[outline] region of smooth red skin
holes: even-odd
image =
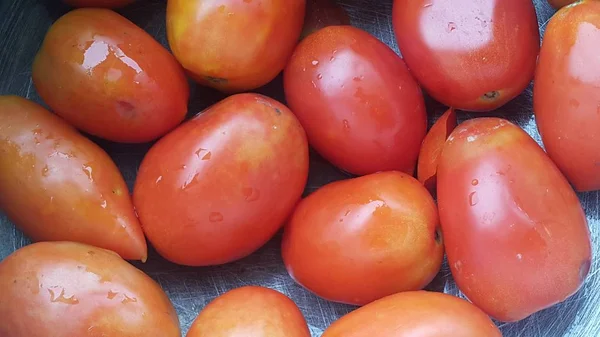
[[[442,293],[421,291],[414,291],[410,292],[404,292],[389,296],[362,307],[344,316],[335,322],[323,333],[322,337],[436,337],[502,337],[501,333],[491,320],[479,309],[465,300]]]
[[[221,101],[167,135],[154,145],[144,159],[139,170],[134,191],[134,203],[147,237],[162,256],[175,263],[194,266],[221,265],[247,256],[262,246],[279,230],[301,196],[308,177],[308,144],[302,127],[288,108],[273,99],[257,94],[238,94]]]
[[[200,313],[190,328],[187,337],[237,337],[241,336],[248,337],[310,337],[310,332],[304,317],[294,302],[281,293],[267,288],[254,286],[246,286],[229,291],[210,302]]]
[[[175,127],[186,117],[189,92],[188,84],[183,70],[172,55],[146,32],[122,16],[108,9],[86,8],[71,11],[55,22],[49,30],[34,61],[32,74],[33,82],[41,97],[53,111],[79,129],[96,136],[117,142],[134,143],[151,141],[163,135]]]
[[[413,1],[395,0],[393,8],[393,26],[400,49],[406,63],[419,83],[433,98],[446,105],[458,109],[472,111],[489,111],[500,107],[519,95],[530,83],[533,77],[540,46],[539,30],[534,4],[528,0],[419,0]],[[499,91],[499,97],[491,100],[483,97],[487,92]]]
[[[554,7],[554,8],[559,9],[570,4],[577,2],[577,0],[548,0],[548,3]]]
[[[350,173],[361,175],[390,170],[397,170],[413,174],[421,143],[426,133],[427,123],[424,100],[420,89],[403,62],[389,47],[366,32],[350,26],[330,26],[311,34],[299,44],[284,72],[284,85],[287,102],[306,130],[310,143],[323,157],[336,166]]]
[[[293,51],[301,34],[304,19],[306,0],[215,0],[211,1],[201,0],[168,0],[166,26],[168,39],[172,52],[194,80],[203,85],[215,88],[225,93],[235,93],[252,90],[267,84],[281,72]]]
[[[600,60],[597,55],[600,44],[600,1],[584,1],[561,10],[554,15],[547,27],[541,52],[534,88],[534,109],[538,128],[548,154],[578,191],[600,190]]]
[[[76,7],[91,7],[112,8],[120,8],[130,4],[136,0],[62,0],[67,4]]]
[[[177,315],[167,296],[156,282],[112,252],[86,245],[69,242],[44,242],[30,245],[16,251],[0,263],[0,335],[4,337],[96,336],[141,337],[181,337]]]
[[[128,188],[118,168],[104,150],[80,134],[63,120],[31,101],[15,96],[0,96],[0,192],[0,207],[15,225],[34,241],[76,241],[115,251],[125,259],[145,261],[147,256],[146,242],[139,222],[135,214]]]
[[[437,194],[439,209],[447,256],[454,278],[460,289],[474,304],[499,321],[517,321],[566,299],[579,289],[589,270],[591,258],[591,243],[585,215],[578,198],[565,178],[539,145],[521,128],[505,120],[497,118],[478,118],[461,123],[449,137],[439,161]]]
[[[431,282],[440,269],[444,252],[443,244],[436,241],[436,232],[439,228],[439,221],[435,202],[426,189],[414,178],[404,173],[391,171],[328,184],[310,195],[299,204],[285,229],[282,247],[283,260],[290,275],[299,283],[311,291],[328,300],[357,305],[363,305],[397,292],[421,289]]]
[[[304,25],[301,36],[303,38],[327,26],[340,25],[350,25],[351,21],[348,14],[338,3],[333,0],[306,0],[306,12],[304,21]]]

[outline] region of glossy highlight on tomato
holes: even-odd
[[[110,8],[118,8],[123,7],[132,3],[137,0],[63,0],[66,4],[76,7],[87,7]]]

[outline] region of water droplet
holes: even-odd
[[[37,127],[31,131],[35,134],[33,135],[38,135],[42,133],[42,129],[38,127],[40,126],[38,124]]]
[[[53,303],[62,303],[70,305],[74,305],[79,303],[79,300],[74,297],[76,296],[73,295],[69,297],[65,296],[65,289],[61,287],[61,290],[58,296],[57,296],[55,291],[51,289],[47,289],[50,295],[50,301]]]
[[[158,177],[155,182],[157,185],[163,178],[163,176],[162,175]]]
[[[452,22],[449,22],[448,25],[448,32],[451,32],[457,29],[456,23]]]
[[[432,3],[428,3],[424,5],[423,8],[427,8],[433,6],[433,4]]]
[[[42,170],[42,175],[43,177],[47,177],[49,174],[49,168],[46,164]]]
[[[335,60],[335,57],[336,56],[332,55],[329,60],[331,62]]]
[[[82,170],[83,168],[84,173],[85,173],[89,180],[93,182],[94,180],[93,181],[92,171],[92,167],[91,167],[87,165],[83,165]]]
[[[314,60],[310,63],[314,66],[316,66],[320,63],[319,62],[318,60]]]
[[[478,199],[477,192],[472,192],[469,196],[469,202],[470,206],[476,206],[479,200]]]
[[[122,304],[135,303],[137,302],[137,299],[129,296],[125,294],[123,294],[124,296],[123,300],[121,302]]]
[[[471,183],[473,187],[474,186],[477,186],[479,183],[478,179],[473,179]]]
[[[103,200],[101,204],[101,206],[104,210],[107,206],[107,201],[105,200]]]
[[[223,216],[221,213],[217,212],[211,212],[209,215],[209,221],[212,222],[219,222],[223,221]]]
[[[307,71],[306,70],[305,66],[303,69],[303,72]]]
[[[353,81],[360,82],[361,81],[361,77],[355,76],[354,78],[353,76]]]
[[[454,267],[457,272],[460,272],[462,268],[462,261],[459,260],[454,263]]]
[[[315,82],[313,81],[311,81],[312,84],[315,89],[317,87]]]
[[[350,129],[349,122],[348,120],[344,119],[343,122],[344,129],[348,130]]]
[[[522,256],[523,258],[522,254],[518,253],[520,254],[517,254],[516,256],[519,261],[522,260]]]
[[[210,160],[210,159],[212,155],[211,151],[208,150],[203,148],[199,148],[195,153],[199,159],[200,158],[202,160]]]
[[[242,193],[244,196],[246,201],[250,202],[255,201],[256,201],[260,198],[260,194],[259,190],[249,187],[247,187],[242,189]]]
[[[111,300],[115,298],[118,294],[118,292],[109,291],[107,295],[107,299]]]
[[[318,80],[321,80],[323,78],[322,74],[318,74],[317,77]]]
[[[349,210],[347,210],[344,215],[344,216],[348,216],[349,215],[351,211]]]

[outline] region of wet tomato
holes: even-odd
[[[90,7],[111,8],[118,8],[123,7],[134,2],[136,0],[62,0],[66,3],[72,6],[77,7]]]
[[[285,229],[282,247],[283,258],[289,274],[299,283],[323,298],[333,301],[357,305],[363,305],[396,292],[422,289],[433,279],[440,269],[444,252],[439,229],[437,209],[433,199],[426,189],[414,178],[404,173],[391,171],[379,173],[332,183],[321,188],[300,202]]]
[[[577,2],[577,0],[548,0],[548,1],[553,7],[558,9],[573,3]]]
[[[301,39],[317,31],[318,30],[328,26],[341,25],[350,25],[351,23],[350,19],[346,11],[334,0],[306,0],[306,11],[304,25],[301,37]]]
[[[600,190],[600,59],[597,54],[600,43],[600,1],[583,1],[561,10],[551,19],[547,27],[540,56],[534,89],[534,108],[537,125],[546,149],[549,155],[578,191]]]
[[[529,84],[533,77],[540,44],[539,30],[534,4],[529,0],[419,0],[413,1],[395,0],[393,10],[393,24],[400,50],[409,68],[418,81],[431,96],[442,103],[458,109],[474,111],[487,111],[500,107],[520,94]]]
[[[53,111],[81,130],[96,136],[118,142],[146,142],[157,138],[172,129],[186,117],[189,92],[188,84],[183,70],[172,55],[148,34],[127,19],[108,9],[88,8],[71,11],[55,22],[49,30],[34,61],[32,74],[33,82],[41,97]]]
[[[63,120],[37,104],[17,96],[0,96],[0,192],[0,207],[18,228],[35,241],[77,241],[112,250],[127,259],[146,260],[146,244],[141,227],[135,215],[128,188],[118,169],[109,156],[97,145],[80,134]]]
[[[451,134],[442,152],[439,163],[437,188],[440,218],[446,246],[446,252],[452,273],[460,289],[474,304],[499,321],[516,321],[564,300],[580,288],[590,268],[591,246],[586,218],[577,196],[565,178],[539,145],[521,128],[505,120],[497,118],[479,118],[462,123]]]
[[[308,146],[305,134],[298,121],[288,108],[276,101],[258,94],[236,94],[216,104],[170,133],[154,145],[143,160],[137,178],[134,191],[134,203],[147,236],[162,256],[175,263],[197,266],[223,264],[249,255],[269,240],[281,227],[302,194],[308,176]]]
[[[361,175],[382,171],[395,170],[413,173],[415,168],[420,146],[426,132],[427,120],[422,93],[403,62],[389,47],[366,32],[350,26],[329,26],[308,36],[298,46],[284,72],[285,95],[292,111],[296,114],[306,131],[311,144],[323,157],[336,166],[350,173]]]

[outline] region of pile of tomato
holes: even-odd
[[[156,282],[126,261],[147,261],[147,240],[164,259],[185,266],[214,266],[232,262],[252,254],[283,228],[282,257],[291,278],[323,299],[361,307],[330,325],[323,337],[472,336],[502,336],[494,321],[515,322],[567,299],[579,290],[590,271],[592,250],[587,220],[575,191],[600,190],[600,1],[551,1],[559,9],[549,22],[542,43],[532,0],[395,0],[392,23],[402,57],[366,31],[353,27],[343,9],[329,0],[168,0],[166,18],[169,50],[114,9],[133,0],[64,0],[77,7],[57,20],[49,29],[32,65],[32,81],[47,108],[22,97],[0,96],[0,208],[34,243],[17,250],[0,263],[0,337],[74,336],[173,337],[182,335],[174,305]],[[310,333],[303,315],[291,299],[276,291],[259,286],[232,289],[203,308],[186,336],[309,337]],[[139,167],[132,194],[110,156],[86,135],[122,143],[154,142]],[[502,118],[476,116],[500,108],[524,91],[534,79],[533,108],[545,150],[518,126]],[[309,170],[309,147],[351,177],[330,183],[303,197]],[[188,119],[189,80],[225,93],[228,97]],[[445,255],[463,298],[423,290],[440,270]],[[283,72],[285,103],[254,92]],[[425,94],[449,107],[428,131]],[[461,111],[470,111],[474,117],[458,124]]]

